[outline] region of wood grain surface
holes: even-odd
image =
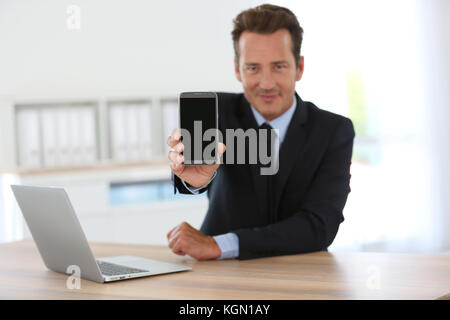
[[[232,260],[199,262],[189,257],[175,255],[165,246],[107,243],[90,243],[96,257],[120,255],[134,255],[169,262],[192,266],[192,271],[135,279],[103,284],[82,280],[80,289],[68,289],[66,285],[68,275],[57,273],[46,269],[32,240],[24,241],[0,244],[0,299],[274,299],[435,299],[445,296],[450,290],[450,255],[373,253],[362,252],[348,253],[336,253],[322,252],[248,260],[246,261]]]

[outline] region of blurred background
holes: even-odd
[[[34,1],[16,0],[0,0],[0,243],[31,237],[10,188],[11,184],[62,186],[67,190],[89,241],[166,244],[165,234],[179,222],[186,221],[199,228],[208,206],[207,197],[173,195],[165,139],[177,124],[177,95],[183,91],[243,91],[233,72],[232,20],[240,11],[264,3],[260,1],[172,0],[163,1],[51,0]],[[296,88],[301,97],[322,108],[352,118],[356,131],[352,168],[351,191],[344,212],[345,219],[329,251],[373,251],[450,253],[450,31],[450,1],[446,0],[298,0],[269,2],[290,8],[297,16],[305,32],[302,53],[305,57],[305,74]]]

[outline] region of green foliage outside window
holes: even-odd
[[[380,151],[375,139],[371,135],[369,131],[369,120],[362,73],[359,71],[352,71],[347,73],[347,85],[348,95],[349,115],[353,123],[357,140],[362,141],[362,143],[356,143],[354,147],[353,159],[351,160],[362,163],[375,163],[380,157]]]

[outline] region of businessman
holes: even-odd
[[[277,174],[268,177],[261,174],[256,165],[219,164],[204,166],[183,166],[183,145],[180,141],[180,130],[175,129],[166,141],[172,149],[168,155],[175,188],[182,194],[198,194],[206,191],[209,199],[209,208],[199,231],[184,221],[167,233],[168,243],[173,252],[180,255],[187,254],[199,260],[235,258],[243,259],[326,250],[333,241],[344,218],[342,212],[349,193],[350,169],[354,135],[353,125],[349,119],[320,109],[310,102],[303,101],[295,90],[295,85],[302,77],[304,69],[304,57],[300,55],[303,32],[294,14],[288,9],[272,5],[262,5],[242,12],[235,18],[232,36],[235,53],[234,65],[236,78],[242,83],[244,94],[218,93],[219,115],[219,128],[223,133],[227,129],[247,129],[269,128],[278,130],[279,149]],[[227,140],[220,144],[218,150],[225,159]]]

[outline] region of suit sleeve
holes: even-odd
[[[303,203],[300,209],[289,218],[261,228],[249,228],[233,231],[239,238],[239,259],[249,259],[259,257],[301,253],[325,250],[333,241],[337,233],[339,225],[344,219],[342,214],[350,189],[350,169],[354,137],[355,135],[352,123],[349,119],[343,118],[336,127],[335,132],[332,136],[331,141]]]
[[[174,194],[176,194],[177,189],[179,193],[182,194],[200,194],[206,191],[211,181],[214,179],[215,175],[213,177],[204,188],[203,188],[196,190],[199,193],[192,193],[192,191],[188,189],[181,179],[177,176],[175,174],[171,173],[172,177],[172,181],[174,188]]]

